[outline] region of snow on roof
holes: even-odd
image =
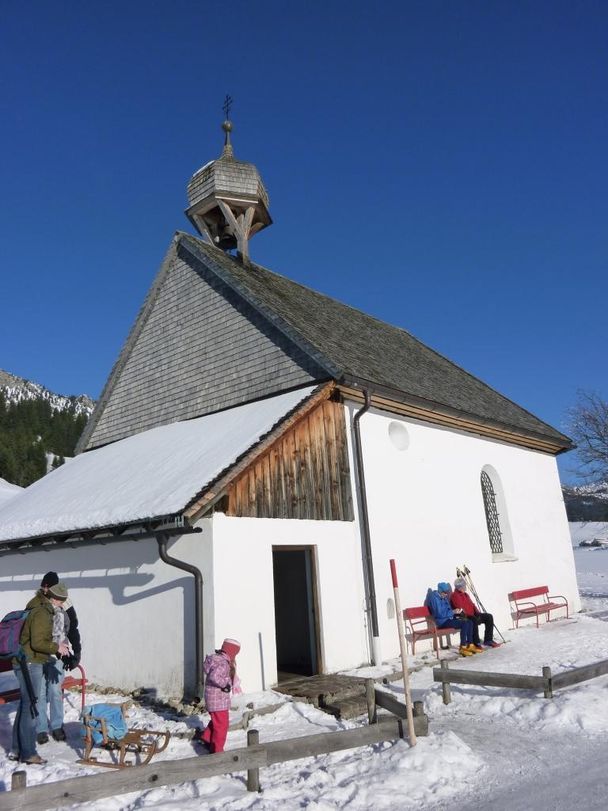
[[[264,436],[283,418],[312,393],[314,386],[302,389],[199,418],[155,428],[93,451],[79,455],[33,484],[0,508],[0,541],[27,539],[45,535],[133,523],[141,520],[177,514],[208,484]]]
[[[10,500],[16,497],[19,493],[23,491],[23,488],[19,486],[9,482],[2,478],[0,478],[0,508]]]

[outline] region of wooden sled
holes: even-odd
[[[79,764],[100,766],[120,769],[134,765],[138,766],[148,764],[154,755],[165,750],[170,738],[170,733],[165,731],[156,731],[144,729],[129,729],[121,739],[115,740],[108,735],[106,720],[90,714],[83,717],[83,723],[85,727],[85,744],[83,758],[77,761]],[[110,760],[99,760],[91,754],[95,745],[109,752]],[[125,702],[119,706],[124,719],[131,702]],[[93,737],[94,731],[102,735],[102,743],[95,744]],[[134,754],[134,760],[125,760],[128,754]]]

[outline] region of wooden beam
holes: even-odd
[[[539,691],[544,689],[545,681],[542,676],[538,676],[491,672],[461,670],[433,668],[433,677],[435,682],[467,684],[472,685],[502,687],[534,690]]]
[[[395,401],[383,396],[372,394],[371,401],[372,406],[389,412],[395,413],[415,419],[480,435],[554,455],[564,449],[563,445],[548,439],[537,438],[518,433],[514,430],[486,424],[482,422],[453,415],[433,409]],[[338,389],[342,395],[359,403],[365,402],[361,390],[339,385]]]
[[[192,757],[180,760],[164,761],[144,766],[134,766],[114,771],[74,778],[12,791],[0,793],[0,811],[37,811],[91,801],[158,787],[260,767],[267,765],[266,750],[261,746],[234,750],[207,757]]]
[[[552,677],[552,685],[554,690],[569,686],[600,676],[608,674],[608,660],[602,660],[597,662],[557,674]]]

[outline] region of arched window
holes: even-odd
[[[491,550],[493,554],[501,554],[504,552],[503,543],[503,534],[497,504],[496,493],[491,479],[486,470],[482,470],[481,475],[481,485],[489,539]]]

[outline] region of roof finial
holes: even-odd
[[[232,97],[227,93],[222,108],[226,116],[226,118],[222,124],[222,128],[225,133],[225,139],[222,157],[233,157],[233,151],[230,139],[230,133],[232,130],[232,123],[230,120],[230,112],[233,101]]]

